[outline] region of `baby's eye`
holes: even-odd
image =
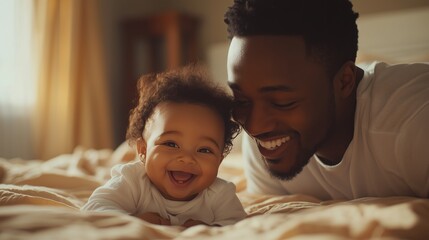
[[[213,153],[213,151],[211,149],[207,148],[201,148],[197,151],[201,153]]]
[[[166,141],[168,142],[165,142],[161,145],[163,145],[174,148],[178,148],[179,147],[176,143],[171,141]]]

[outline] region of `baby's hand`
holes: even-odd
[[[207,224],[199,220],[196,220],[190,219],[186,221],[182,226],[186,227],[186,228],[194,226],[204,224],[202,225],[207,225]]]
[[[147,212],[137,216],[135,216],[141,219],[150,223],[161,225],[171,225],[170,221],[169,220],[162,217],[157,213],[153,212]]]

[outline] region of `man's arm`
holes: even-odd
[[[420,197],[429,198],[429,101],[427,105],[418,110],[408,123],[403,126],[397,142],[398,155],[400,158],[404,178],[416,195]]]

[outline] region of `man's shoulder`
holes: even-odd
[[[414,78],[419,77],[417,76],[425,75],[429,73],[429,62],[400,63],[392,64],[387,63],[383,62],[374,62],[370,64],[365,64],[359,65],[366,73],[368,75],[372,76],[372,78],[378,82],[383,81],[381,80],[389,81],[389,83],[402,83],[407,81],[407,79]],[[392,79],[399,79],[398,81],[392,82]]]
[[[373,62],[369,63],[360,63],[356,65],[365,72],[363,82],[365,82],[373,84],[384,84],[389,83],[390,85],[395,84],[401,84],[405,83],[409,79],[415,78],[419,76],[426,76],[429,72],[429,62],[400,63],[391,64],[384,62]]]
[[[414,68],[429,71],[429,62],[412,62],[404,63],[406,62],[400,63],[391,63],[379,61],[375,61],[373,62],[367,62],[357,63],[356,65],[366,71],[375,71],[394,70],[392,71],[398,70],[402,71],[403,70],[409,70]]]
[[[429,103],[429,63],[392,64],[378,62],[366,67],[364,78],[361,82],[357,92],[358,104],[356,113],[361,115],[361,119],[367,121],[361,125],[366,126],[370,129],[383,132],[388,132],[397,131],[414,114],[416,110]]]

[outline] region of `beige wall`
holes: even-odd
[[[227,41],[226,25],[224,24],[223,19],[224,13],[228,7],[228,6],[232,4],[233,0],[168,0],[172,8],[198,16],[201,21],[200,29],[200,46],[201,52],[203,59],[206,59],[206,53],[205,53],[210,46],[216,43]]]
[[[394,11],[401,11],[406,9],[424,7],[429,5],[429,0],[352,0],[353,6],[354,4],[354,9],[363,15],[379,13],[384,13]]]

